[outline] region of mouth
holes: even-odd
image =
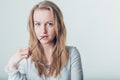
[[[40,41],[41,39],[45,39],[49,36],[41,36]]]

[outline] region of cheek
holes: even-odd
[[[34,30],[36,34],[39,33],[39,29],[35,28],[34,29]]]
[[[33,30],[35,31],[36,36],[38,36],[40,34],[40,30],[39,32],[38,29]]]
[[[51,34],[53,38],[54,38],[56,34],[55,35],[55,31],[52,31]]]

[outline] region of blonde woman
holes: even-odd
[[[45,0],[34,6],[32,10],[31,11],[29,18],[29,23],[28,21],[29,26],[28,27],[30,35],[29,46],[29,48],[25,48],[19,49],[17,51],[10,59],[8,63],[7,70],[7,71],[9,75],[8,79],[11,80],[83,80],[83,74],[81,62],[80,57],[80,55],[78,51],[75,47],[65,45],[66,39],[66,30],[63,19],[63,16],[60,10],[56,4],[50,1]]]

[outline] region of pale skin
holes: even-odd
[[[53,15],[49,10],[43,9],[39,9],[35,10],[33,17],[34,23],[34,27],[35,33],[37,37],[37,38],[41,43],[44,49],[45,53],[45,54],[47,58],[48,63],[46,64],[50,64],[52,61],[52,56],[51,58],[52,53],[51,52],[53,48],[53,40],[55,37],[55,23]],[[18,49],[15,54],[11,57],[8,63],[8,66],[10,70],[15,70],[17,69],[17,65],[22,59],[27,58],[31,55],[30,54],[29,52],[30,52],[29,48],[20,48],[22,49]]]

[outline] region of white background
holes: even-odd
[[[53,0],[60,8],[62,10],[64,17],[65,24],[67,29],[67,44],[70,45],[75,46],[77,47],[79,51],[81,56],[84,74],[84,80],[120,80],[120,0]],[[29,37],[27,29],[27,24],[28,16],[30,11],[33,6],[34,5],[40,1],[41,0],[1,0],[0,3],[0,80],[6,79],[8,75],[4,72],[4,68],[7,63],[7,62],[12,54],[14,54],[17,49],[23,47],[27,47],[28,43]]]

